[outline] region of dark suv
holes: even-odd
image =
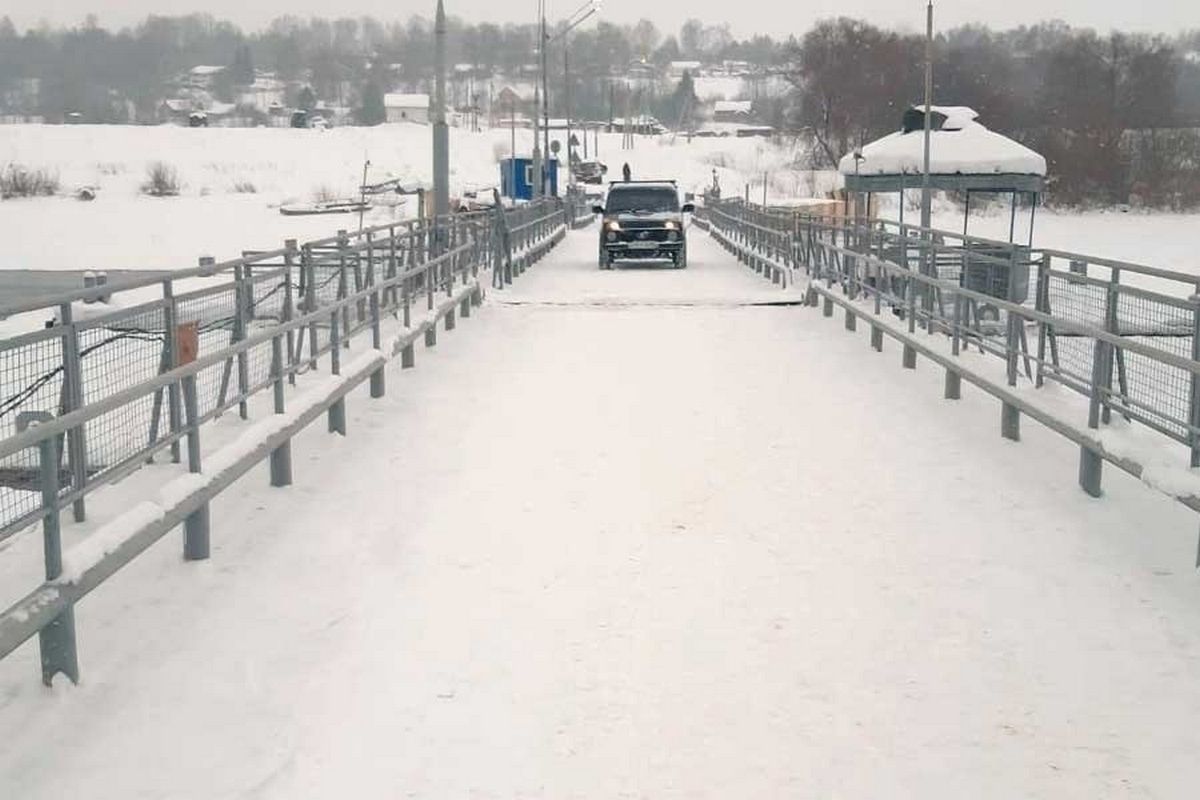
[[[691,202],[680,205],[677,187],[673,181],[627,181],[610,183],[605,204],[593,206],[593,212],[603,215],[599,244],[599,265],[601,269],[610,269],[616,259],[670,259],[676,268],[684,268],[687,264],[686,236],[683,215],[694,210]]]

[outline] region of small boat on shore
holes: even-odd
[[[279,209],[281,214],[291,216],[328,214],[357,213],[367,210],[371,207],[371,202],[356,200],[333,200],[329,201],[319,201],[308,203],[293,203],[281,205]]]

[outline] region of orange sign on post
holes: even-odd
[[[175,367],[182,366],[194,362],[198,355],[199,346],[198,323],[194,321],[177,325],[175,332]]]

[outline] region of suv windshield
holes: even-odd
[[[679,208],[677,193],[673,188],[663,187],[639,187],[610,190],[607,201],[607,213],[656,212],[677,212]]]

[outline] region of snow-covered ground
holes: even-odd
[[[0,201],[0,228],[19,233],[6,237],[0,269],[96,269],[189,267],[202,255],[232,259],[244,249],[272,249],[286,238],[312,239],[357,226],[358,216],[282,217],[279,204],[323,195],[351,196],[359,184],[364,158],[371,161],[369,181],[397,177],[421,182],[431,179],[431,130],[423,125],[399,124],[367,128],[313,130],[102,126],[0,126],[0,162],[47,169],[59,176],[64,194],[89,183],[100,186],[99,198],[90,204],[63,197]],[[770,199],[790,199],[824,193],[835,186],[834,173],[796,169],[804,154],[793,147],[759,139],[662,137],[637,139],[634,150],[621,150],[621,135],[600,135],[600,156],[615,177],[627,161],[638,178],[677,178],[685,191],[698,191],[710,184],[714,168],[726,195],[741,195],[748,183],[757,202],[765,174]],[[1060,213],[1038,210],[1035,244],[1200,274],[1200,215],[1103,212]],[[452,191],[497,183],[497,159],[510,153],[510,133],[500,130],[475,133],[452,128]],[[149,198],[139,193],[148,165],[160,160],[176,168],[183,185],[180,198]],[[971,233],[1008,239],[1008,212],[1000,208],[971,217]],[[934,225],[961,231],[962,213],[941,202]],[[365,224],[378,224],[413,211],[411,202],[405,209],[372,209]],[[531,151],[531,131],[517,134],[517,152]],[[1027,236],[1026,216],[1018,216],[1018,239]],[[237,184],[253,186],[255,193],[237,193]],[[884,207],[881,213],[894,217],[894,208]]]
[[[390,374],[386,399],[349,398],[350,436],[341,441],[315,426],[294,443],[297,485],[280,491],[248,478],[213,504],[214,552],[209,563],[180,563],[177,540],[165,541],[88,598],[77,611],[84,683],[42,690],[33,646],[0,663],[0,780],[8,797],[37,798],[618,797],[1189,797],[1199,775],[1200,587],[1192,570],[1196,517],[1135,481],[1109,475],[1104,500],[1090,499],[1075,488],[1075,448],[1030,424],[1019,444],[998,439],[996,402],[973,391],[943,403],[940,370],[902,371],[868,349],[865,330],[847,336],[808,308],[752,305],[783,296],[695,232],[687,271],[594,268],[595,231],[580,232],[424,355],[414,371]]]
[[[399,124],[374,127],[317,130],[99,126],[0,126],[0,168],[10,162],[58,174],[65,196],[0,202],[0,228],[20,234],[7,237],[0,269],[73,269],[162,268],[194,266],[201,255],[233,259],[244,249],[274,249],[286,238],[315,239],[358,224],[358,215],[287,217],[278,213],[280,203],[311,200],[321,195],[352,197],[360,184],[364,160],[370,159],[369,182],[394,177],[425,183],[431,179],[431,131],[426,125]],[[798,158],[793,148],[758,140],[735,139],[637,138],[635,150],[621,150],[621,134],[600,135],[600,156],[615,177],[627,161],[638,178],[675,178],[687,192],[710,185],[714,168],[724,185],[737,187],[770,173],[779,193],[806,194],[808,174],[784,170]],[[498,129],[479,133],[451,129],[451,192],[496,185],[499,174],[497,159],[509,155],[512,145],[510,133]],[[151,198],[139,193],[149,165],[161,161],[175,168],[183,186],[179,198]],[[366,225],[388,222],[396,215],[413,213],[413,202],[401,209],[377,208],[366,214]],[[73,189],[85,185],[99,185],[98,199],[87,203],[70,198]],[[532,132],[517,132],[517,153],[532,150]]]

